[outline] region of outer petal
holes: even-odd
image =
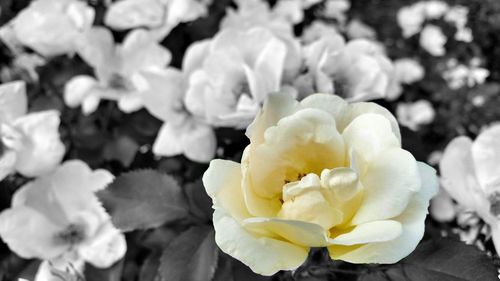
[[[271,237],[279,237],[296,245],[307,247],[322,247],[328,245],[328,239],[326,231],[319,225],[302,221],[292,220],[287,220],[275,218],[263,218],[255,217],[246,219],[241,223],[245,228],[256,233],[259,233]]]
[[[122,30],[140,27],[155,27],[161,25],[164,17],[165,9],[164,5],[162,5],[160,1],[154,0],[120,0],[112,3],[108,8],[104,21],[106,25],[118,30]]]
[[[401,143],[401,136],[398,123],[395,117],[388,110],[381,106],[375,103],[367,102],[358,102],[360,103],[355,103],[351,105],[347,111],[340,120],[337,120],[337,125],[340,133],[357,117],[363,114],[370,113],[378,114],[382,115],[388,119],[390,123],[393,133],[398,139]]]
[[[4,179],[6,176],[15,171],[15,165],[17,158],[16,154],[14,151],[8,150],[1,155],[0,160],[0,181]]]
[[[65,152],[65,148],[60,139],[58,130],[60,121],[58,111],[45,111],[30,114],[16,120],[14,126],[21,134],[22,147],[16,149],[17,153],[17,157],[16,170],[26,176],[36,176],[44,174],[53,169],[59,164],[63,157]]]
[[[184,78],[182,72],[173,68],[168,68],[161,71],[144,71],[135,77],[140,89],[141,94],[144,105],[149,112],[158,119],[165,121],[176,121],[175,119],[179,118],[179,115],[183,115],[183,106],[182,101],[184,93]]]
[[[335,95],[323,94],[315,94],[307,97],[300,102],[300,105],[305,108],[315,108],[320,109],[332,115],[337,123],[337,128],[341,133],[344,128],[339,128],[339,122],[342,121],[342,117],[348,109],[348,103],[343,99]]]
[[[356,151],[364,160],[369,162],[383,151],[392,148],[399,148],[400,144],[398,140],[391,130],[390,122],[383,116],[378,114],[369,113],[363,114],[354,119],[344,130],[342,134],[348,148]]]
[[[65,104],[71,107],[76,107],[82,104],[83,101],[87,98],[90,93],[91,95],[92,88],[96,87],[98,83],[95,78],[87,75],[80,75],[70,79],[66,84],[64,90],[64,98]]]
[[[24,81],[14,81],[16,82],[11,82],[0,85],[0,123],[10,122],[26,114],[27,110],[27,102],[26,87]]]
[[[77,52],[82,59],[90,65],[95,68],[105,68],[112,67],[114,63],[115,58],[114,49],[114,40],[111,31],[103,27],[93,27],[87,31],[80,37],[76,43],[77,45]]]
[[[437,178],[433,169],[425,164],[419,162],[419,168],[422,186],[419,192],[413,196],[405,211],[400,215],[392,219],[398,221],[403,225],[403,233],[396,239],[385,242],[364,244],[355,246],[332,246],[328,247],[330,255],[333,259],[338,259],[354,263],[395,263],[405,257],[413,251],[423,236],[425,225],[424,223],[427,212],[429,201],[437,192],[438,184]]]
[[[255,272],[264,275],[271,275],[281,270],[292,270],[297,268],[306,260],[309,249],[276,239],[265,237],[249,232],[244,228],[233,218],[220,209],[216,209],[214,213],[214,225],[216,233],[215,239],[221,250],[241,261],[248,266]]]
[[[489,194],[494,191],[500,191],[500,124],[489,128],[478,136],[472,145],[472,157],[478,181],[486,194]]]
[[[466,137],[458,137],[451,141],[446,148],[441,159],[440,164],[441,182],[443,187],[450,195],[454,199],[461,205],[472,210],[479,211],[481,206],[489,206],[486,197],[481,189],[477,180],[471,151],[472,147],[472,141]],[[483,219],[488,215],[483,213],[482,213]]]
[[[59,243],[55,237],[58,232],[62,230],[62,228],[37,211],[28,207],[19,206],[13,209],[9,209],[0,214],[0,235],[5,243],[9,246],[10,249],[23,258],[29,258],[52,259],[63,253],[66,249],[68,245],[63,243]]]
[[[260,144],[264,141],[264,133],[266,129],[277,124],[280,119],[293,113],[296,111],[298,103],[295,100],[291,95],[283,93],[272,93],[264,103],[263,107],[252,123],[247,129],[246,134],[251,140],[252,146]]]
[[[177,125],[173,124],[172,122],[164,124],[160,130],[153,146],[153,152],[158,155],[167,156],[171,156],[184,153],[189,159],[200,162],[208,162],[214,158],[216,146],[216,141],[215,134],[210,126],[192,119],[188,119],[183,124]]]
[[[109,267],[122,258],[125,254],[127,247],[125,239],[122,233],[112,225],[110,221],[102,226],[101,227],[96,235],[89,240],[90,243],[81,246],[79,252],[83,259],[95,266],[99,268],[105,268]]]
[[[406,209],[411,198],[420,190],[421,182],[417,163],[413,156],[408,152],[398,148],[384,150],[368,163],[366,174],[359,176],[364,188],[364,197],[360,207],[350,223],[356,225],[372,221],[389,219],[399,215]]]
[[[214,208],[220,208],[229,214],[238,221],[240,221],[251,216],[245,206],[241,184],[242,177],[241,166],[240,164],[232,161],[215,159],[211,161],[209,167],[203,176],[203,183],[207,193],[213,199]]]
[[[209,50],[211,41],[206,39],[206,40],[197,41],[191,44],[187,49],[182,64],[182,69],[184,73],[188,76],[197,69],[202,67],[204,59],[209,55]]]
[[[359,244],[374,243],[384,242],[396,239],[398,237],[402,234],[402,225],[398,221],[392,220],[383,220],[379,221],[374,221],[361,224],[356,226],[348,232],[339,235],[329,241],[331,244],[338,245],[343,245],[347,246]]]
[[[125,74],[130,74],[136,71],[153,67],[163,68],[171,61],[171,53],[164,47],[155,41],[148,33],[148,32],[142,29],[137,29],[130,32],[125,39],[121,47],[121,59],[123,60],[122,71]]]

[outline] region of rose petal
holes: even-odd
[[[11,122],[20,117],[26,114],[28,102],[27,103],[26,87],[24,81],[15,81],[0,85],[0,123]]]
[[[220,209],[216,209],[214,213],[214,225],[216,233],[215,237],[217,245],[226,253],[241,261],[252,269],[256,273],[269,276],[281,270],[292,270],[297,268],[306,260],[309,249],[276,239],[261,236],[251,233],[244,228],[233,218]]]
[[[383,151],[379,154],[367,164],[367,169],[364,175],[359,178],[364,187],[364,193],[363,200],[358,210],[351,221],[352,226],[372,221],[389,219],[399,215],[406,209],[410,200],[420,189],[421,185],[418,167],[416,160],[409,152],[398,148],[394,148]]]
[[[437,192],[438,184],[437,178],[435,174],[435,170],[425,164],[418,162],[418,167],[421,178],[422,186],[419,192],[413,195],[407,207],[403,213],[392,219],[401,223],[404,230],[398,238],[386,242],[372,243],[362,245],[348,246],[332,246],[328,247],[332,259],[338,259],[354,263],[395,263],[410,254],[416,247],[423,236],[425,225],[424,223],[429,201]]]
[[[209,167],[203,176],[203,181],[207,194],[212,198],[213,202],[214,208],[220,208],[230,213],[236,220],[240,221],[250,216],[247,209],[246,209],[241,186],[242,173],[240,164],[232,161],[215,159],[211,161]]]
[[[58,111],[42,111],[44,112],[31,113],[16,120],[14,124],[15,129],[22,135],[21,141],[22,147],[16,149],[17,155],[16,170],[26,176],[38,176],[46,173],[52,170],[59,164],[63,157],[65,152],[65,147],[61,141],[58,130],[60,121]]]

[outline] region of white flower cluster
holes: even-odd
[[[420,33],[419,43],[421,47],[434,56],[443,56],[446,52],[445,45],[448,39],[440,27],[428,21],[441,19],[455,27],[456,31],[454,35],[454,40],[465,42],[472,42],[472,30],[467,26],[468,8],[460,5],[450,6],[445,2],[434,0],[430,1],[421,1],[402,8],[398,11],[397,19],[403,33],[403,37],[408,38]]]

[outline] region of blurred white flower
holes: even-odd
[[[185,74],[180,71],[173,68],[169,68],[161,73],[149,73],[145,74],[145,80],[149,82],[142,85],[146,86],[143,90],[144,107],[155,117],[165,122],[159,131],[152,149],[155,155],[166,156],[171,156],[183,154],[191,160],[199,162],[207,162],[214,158],[217,143],[214,131],[204,120],[193,115],[186,110],[184,103],[184,98],[187,88],[189,75]],[[189,60],[184,61],[185,69],[189,69]]]
[[[395,73],[396,76],[399,81],[406,84],[411,84],[423,79],[424,75],[425,75],[425,71],[421,64],[417,61],[413,59],[409,58],[402,58],[394,61]]]
[[[426,1],[418,2],[424,7],[424,11],[426,19],[437,19],[442,17],[450,8],[448,4],[444,2],[440,1],[433,0],[431,1]]]
[[[477,85],[483,84],[490,73],[488,69],[480,67],[481,62],[478,58],[470,60],[469,66],[463,65],[465,64],[460,64],[457,60],[453,58],[447,62],[447,69],[443,73],[443,77],[446,81],[451,89],[458,89],[465,86],[469,87],[473,87]]]
[[[190,46],[186,53],[183,69],[188,76],[188,85],[185,100],[186,107],[192,114],[214,126],[245,128],[255,116],[261,104],[268,94],[282,89],[282,79],[285,69],[285,59],[288,51],[287,45],[267,29],[258,27],[246,30],[226,28],[219,32],[213,39],[197,42]]]
[[[474,212],[491,227],[492,238],[497,252],[500,252],[500,136],[500,125],[494,125],[481,133],[474,142],[470,138],[463,136],[458,137],[451,141],[446,148],[442,159],[440,163],[441,181],[442,185],[452,198],[460,205],[467,210]]]
[[[98,170],[92,171],[83,161],[73,160],[64,163],[52,173],[43,176],[23,186],[14,194],[11,207],[0,214],[0,236],[13,252],[24,258],[37,258],[55,264],[65,264],[72,263],[78,269],[83,269],[83,262],[87,262],[99,268],[107,268],[123,257],[126,251],[126,243],[123,234],[111,224],[111,220],[94,193],[105,188],[113,179],[113,175],[105,170]],[[47,263],[42,263],[40,270],[47,270]]]
[[[95,11],[83,1],[73,0],[36,0],[18,14],[15,18],[2,28],[0,35],[9,47],[15,49],[18,44],[26,46],[34,50],[44,56],[53,56],[74,53],[76,47],[75,43],[84,31],[90,28],[94,20]]]
[[[472,34],[472,30],[470,28],[466,27],[468,20],[469,9],[464,6],[457,5],[450,8],[446,14],[444,18],[447,21],[453,24],[457,30],[454,36],[455,40],[460,41],[467,42],[472,42],[473,38]]]
[[[434,120],[435,116],[435,111],[430,102],[426,100],[419,100],[412,103],[399,103],[396,110],[396,115],[398,120],[400,124],[409,128],[414,131],[417,131],[421,125],[425,125],[429,124]]]
[[[310,44],[306,47],[304,52],[305,60],[309,73],[312,77],[311,81],[312,88],[309,92],[318,92],[334,94],[341,96],[351,101],[365,101],[395,95],[391,92],[398,89],[394,75],[394,68],[389,58],[385,55],[383,47],[375,42],[364,39],[358,39],[352,40],[346,43],[340,34],[332,37],[325,37]]]
[[[111,32],[107,28],[97,27],[88,31],[79,43],[78,53],[94,70],[95,78],[87,75],[80,75],[72,78],[65,86],[64,97],[65,103],[71,107],[82,106],[83,114],[90,114],[96,110],[101,99],[116,100],[120,109],[124,112],[129,113],[137,110],[143,107],[143,103],[140,88],[137,84],[139,79],[144,84],[143,73],[150,71],[160,71],[167,66],[171,58],[170,52],[154,40],[145,30],[139,29],[131,31],[122,43],[115,45]]]
[[[63,157],[65,152],[65,148],[59,137],[59,125],[60,121],[58,112],[53,110],[31,113],[27,114],[27,98],[24,82],[17,81],[0,85],[0,135],[1,139],[0,146],[0,180],[12,172],[18,172],[25,176],[30,177],[39,176],[49,172],[55,168],[59,164]]]
[[[338,23],[342,25],[345,23],[346,19],[346,14],[349,9],[350,9],[351,5],[350,1],[348,0],[326,0],[324,4],[324,8],[321,12],[322,16],[327,17],[325,18],[333,19],[337,20]]]
[[[225,16],[221,22],[221,31],[218,33],[222,33],[224,29],[236,29],[242,32],[246,32],[251,29],[256,28],[266,29],[271,32],[285,44],[287,49],[283,76],[283,80],[290,83],[296,78],[301,66],[301,50],[299,41],[295,37],[293,30],[293,23],[292,21],[293,15],[286,13],[281,9],[279,3],[272,10],[268,3],[261,0],[241,0],[236,1],[238,9],[228,9]],[[288,0],[293,2],[304,3],[294,0]],[[303,2],[308,4],[308,1]]]
[[[187,0],[120,0],[112,3],[109,7],[105,16],[104,21],[106,25],[116,30],[123,30],[139,28],[147,28],[150,34],[155,40],[160,41],[164,39],[170,32],[175,27],[180,23],[192,21],[207,14],[209,1]]]
[[[446,52],[445,45],[447,41],[447,38],[442,31],[440,27],[436,26],[437,25],[427,24],[423,29],[420,34],[420,46],[426,50],[429,53],[434,56],[443,56]]]
[[[457,212],[456,207],[452,199],[448,193],[441,187],[437,195],[431,199],[429,210],[430,215],[437,221],[442,222],[449,222],[456,218]]]
[[[327,23],[323,21],[315,20],[309,26],[305,27],[301,37],[302,42],[307,45],[311,43],[324,37],[336,37],[339,33],[338,29],[335,25]]]
[[[399,10],[397,14],[397,21],[403,32],[403,37],[407,38],[419,33],[425,20],[425,9],[422,5],[417,3],[413,5],[404,7]]]
[[[375,40],[376,36],[376,34],[375,30],[358,19],[354,19],[349,22],[349,23],[346,28],[346,32],[349,38],[354,39],[360,38],[364,38],[368,39]]]

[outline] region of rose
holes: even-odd
[[[309,72],[305,76],[309,76],[312,82],[309,92],[316,92],[331,93],[344,97],[351,101],[363,101],[381,98],[391,98],[399,95],[401,89],[391,60],[385,55],[383,47],[376,42],[365,39],[355,39],[346,43],[344,39],[341,35],[325,36],[305,47],[305,62]],[[305,96],[309,91],[305,90]],[[301,92],[303,97],[304,91]]]
[[[24,258],[37,258],[45,261],[39,269],[40,274],[45,271],[48,263],[55,265],[71,263],[77,267],[81,267],[85,261],[99,268],[109,267],[124,256],[126,249],[126,243],[123,234],[112,225],[111,220],[94,193],[105,188],[113,179],[113,175],[105,170],[98,170],[92,171],[84,162],[77,160],[72,160],[64,163],[53,172],[38,178],[17,190],[12,199],[12,206],[0,214],[0,236],[13,252]]]
[[[465,136],[457,137],[448,144],[444,152],[439,165],[441,176],[441,182],[442,186],[453,199],[465,210],[474,212],[491,227],[491,235],[497,252],[500,252],[500,225],[499,221],[500,209],[500,131],[500,125],[496,124],[485,130],[473,141],[469,138]]]
[[[247,131],[250,141],[243,155],[241,164],[225,160],[213,160],[203,178],[204,185],[214,204],[213,222],[216,230],[216,242],[223,251],[238,259],[260,274],[270,275],[280,270],[296,269],[306,258],[310,247],[328,247],[331,258],[356,263],[395,263],[412,252],[423,235],[425,219],[430,198],[436,193],[437,181],[434,170],[425,164],[416,161],[412,155],[401,148],[399,129],[394,117],[385,109],[373,103],[362,103],[348,104],[337,96],[322,94],[311,95],[299,103],[286,94],[272,94]]]
[[[129,32],[121,44],[115,44],[111,31],[102,27],[94,27],[86,32],[78,42],[78,53],[94,70],[95,78],[88,75],[78,75],[70,79],[65,86],[64,95],[65,103],[71,107],[76,107],[81,105],[83,113],[87,115],[94,112],[97,108],[101,99],[116,100],[121,111],[128,113],[136,111],[143,107],[142,92],[152,87],[146,77],[150,76],[144,72],[154,72],[162,75],[171,58],[170,52],[154,40],[145,30],[137,29]],[[157,92],[163,89],[157,87]]]
[[[0,180],[4,178],[9,174],[13,172],[18,172],[23,175],[29,177],[39,176],[49,172],[57,167],[60,163],[65,153],[65,145],[60,141],[59,128],[60,119],[58,111],[50,110],[28,113],[28,105],[25,82],[19,81],[15,81],[0,85]]]
[[[72,0],[38,0],[32,2],[28,7],[20,12],[10,23],[8,27],[12,29],[12,34],[17,41],[26,46],[45,56],[53,56],[71,53],[75,52],[75,40],[86,30],[92,25],[94,19],[95,11],[89,6],[82,1]]]
[[[147,28],[150,35],[158,41],[162,41],[170,32],[172,29],[182,22],[192,21],[207,14],[207,7],[211,1],[183,0],[122,0],[113,2],[108,8],[104,20],[105,24],[110,27],[117,30],[125,30],[139,28]]]
[[[269,93],[281,90],[287,50],[286,45],[269,30],[260,27],[243,30],[229,28],[222,30],[212,39],[195,43],[188,48],[183,65],[183,71],[188,78],[188,86],[186,91],[185,102],[186,108],[195,116],[214,126],[245,128],[251,121],[257,112],[260,105]]]

